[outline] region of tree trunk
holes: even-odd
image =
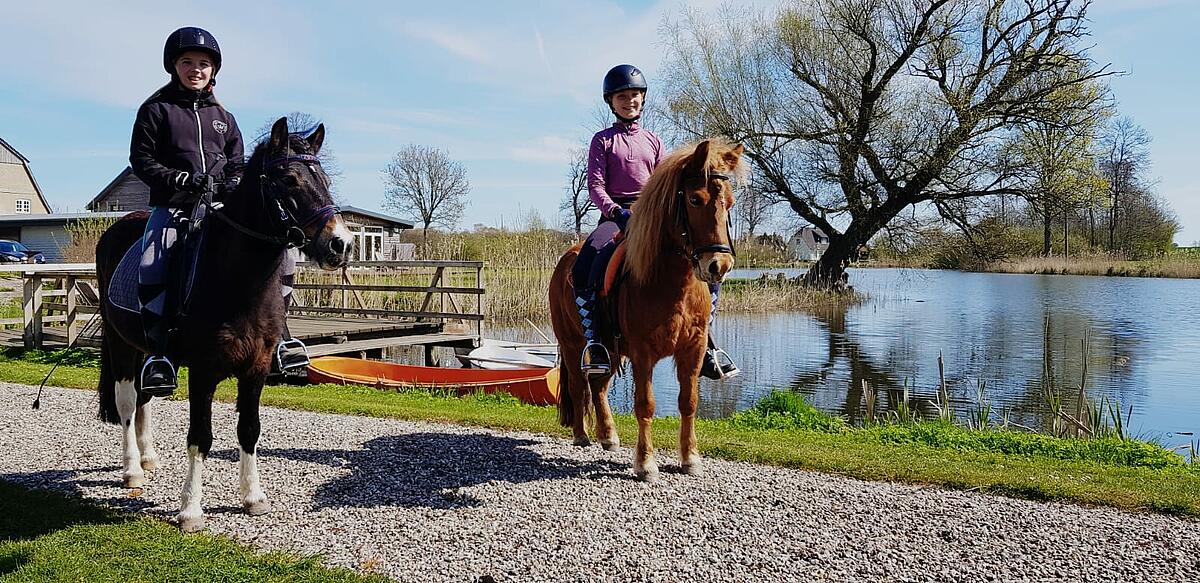
[[[1064,246],[1064,258],[1069,258],[1069,218],[1068,213],[1064,210],[1063,216]]]
[[[1089,245],[1091,248],[1091,252],[1094,253],[1096,245],[1095,233],[1095,210],[1094,203],[1088,208],[1089,222]]]
[[[846,268],[854,258],[858,247],[867,241],[855,241],[850,234],[856,231],[848,230],[847,234],[834,236],[830,235],[830,246],[809,269],[801,281],[806,286],[819,289],[827,289],[837,291],[844,291],[847,287]]]
[[[1050,206],[1047,201],[1043,201],[1042,207],[1043,231],[1043,255],[1047,257],[1051,256],[1052,246],[1052,216]]]

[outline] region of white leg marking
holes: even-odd
[[[137,408],[135,425],[137,436],[137,444],[141,453],[140,464],[144,471],[153,471],[158,467],[159,457],[154,447],[153,422],[151,415],[151,401]]]
[[[251,515],[261,515],[270,511],[271,507],[261,487],[255,454],[250,454],[240,449],[240,489],[242,497],[244,510]]]
[[[656,460],[653,454],[648,455],[644,465],[638,463],[636,454],[635,453],[634,468],[634,472],[636,476],[646,482],[651,483],[656,482],[659,476],[659,468]]]
[[[204,457],[198,452],[198,446],[189,446],[188,451],[188,467],[181,495],[181,509],[178,516],[179,527],[186,532],[195,532],[204,528],[205,524],[201,503],[202,497],[202,481],[204,462]]]
[[[115,398],[122,431],[122,454],[123,482],[126,487],[135,488],[143,486],[145,479],[144,471],[140,464],[139,446],[134,421],[136,411],[137,393],[134,380],[116,380],[115,387]]]

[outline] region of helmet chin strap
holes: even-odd
[[[618,113],[612,105],[610,100],[609,104],[610,106],[610,110],[616,118],[624,123],[633,123],[639,120],[641,116],[641,114],[633,118],[626,118],[622,116]]]

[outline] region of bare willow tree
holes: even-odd
[[[996,194],[1018,194],[1000,156],[1000,138],[1015,128],[1046,115],[1049,96],[1058,88],[1093,82],[1111,73],[1095,65],[1085,50],[1087,0],[796,0],[770,15],[747,15],[745,8],[727,9],[712,15],[694,10],[663,26],[669,51],[664,82],[670,118],[677,130],[692,138],[719,133],[744,144],[755,169],[769,186],[768,193],[830,236],[830,247],[805,276],[810,285],[837,286],[858,249],[907,207],[923,204],[939,205]]]
[[[329,147],[329,140],[326,139],[317,155],[323,171],[330,178],[331,184],[330,189],[335,201],[342,205],[344,201],[337,189],[338,179],[343,175],[343,171],[335,156],[333,148]],[[306,133],[313,130],[321,123],[319,118],[309,113],[300,111],[292,111],[286,115],[288,122],[289,131],[297,133]],[[279,117],[275,116],[264,121],[250,138],[249,143],[251,149],[262,141],[269,138],[272,126]]]
[[[752,238],[757,230],[765,225],[774,218],[775,207],[777,200],[772,199],[764,190],[760,181],[752,180],[747,186],[738,192],[737,203],[732,209],[734,216],[735,222],[740,228],[740,237]]]
[[[421,223],[423,249],[427,243],[428,228],[436,225],[451,229],[456,226],[464,213],[470,191],[470,185],[464,168],[461,163],[451,160],[446,152],[433,147],[418,145],[408,145],[399,150],[382,172],[385,185],[383,207],[412,217]]]
[[[590,200],[587,181],[587,148],[576,147],[572,149],[570,163],[567,175],[568,180],[560,207],[568,228],[573,228],[577,236],[582,235],[584,222],[589,214],[596,210],[596,205]]]

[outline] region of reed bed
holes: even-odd
[[[1200,278],[1200,254],[1188,253],[1171,253],[1158,258],[1142,260],[1128,260],[1119,256],[1103,254],[1065,258],[1061,257],[1028,257],[993,263],[987,266],[986,271],[1007,273],[1052,274],[1137,277],[1184,278]]]

